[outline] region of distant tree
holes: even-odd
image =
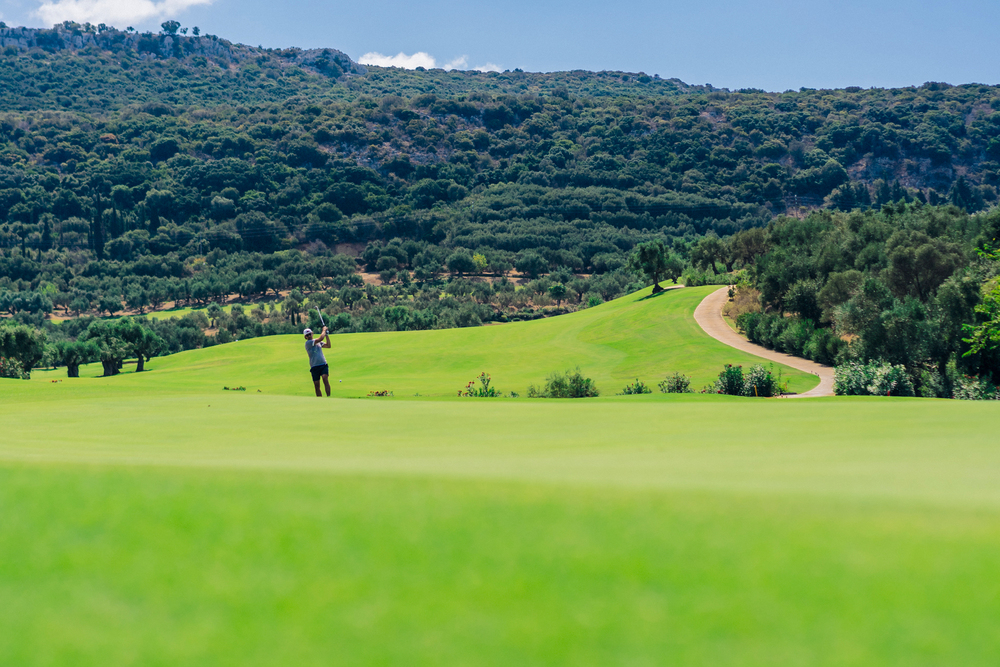
[[[755,263],[757,258],[765,254],[769,248],[767,233],[763,228],[753,228],[737,232],[730,240],[730,247],[734,259],[741,262],[745,266]]]
[[[194,27],[193,27],[191,31],[194,36],[199,36],[200,34],[200,28],[196,26]]]
[[[148,291],[138,284],[134,283],[128,286],[125,295],[125,301],[127,306],[134,310],[138,310],[141,315],[144,311],[145,307],[149,306],[150,302]]]
[[[960,176],[954,183],[948,195],[948,200],[953,204],[971,213],[977,212],[983,208],[983,198],[978,190],[970,186],[964,176]]]
[[[207,312],[210,321],[210,325],[213,329],[217,327],[217,321],[219,317],[223,312],[223,311],[219,304],[213,302],[208,305]]]
[[[45,333],[26,325],[17,325],[13,326],[0,326],[0,366],[6,375],[6,366],[12,365],[13,375],[26,379],[30,378],[31,369],[42,360],[45,354],[45,345],[46,337]]]
[[[79,378],[79,366],[96,361],[99,357],[99,349],[97,343],[92,340],[82,340],[78,341],[59,341],[52,346],[52,357],[56,364],[67,366],[67,377],[74,378]]]
[[[119,374],[122,363],[129,355],[129,346],[121,337],[116,321],[104,320],[93,321],[79,340],[91,341],[98,347],[98,357],[102,364],[104,378]]]
[[[718,275],[719,271],[716,262],[723,259],[724,251],[724,245],[714,232],[711,232],[696,243],[691,253],[691,261],[694,266],[705,269],[711,268],[714,274]]]
[[[489,263],[485,255],[479,253],[475,253],[472,257],[473,262],[475,266],[476,273],[482,273],[486,270],[489,265]]]
[[[670,256],[663,241],[658,239],[639,244],[629,260],[629,268],[646,276],[648,280],[653,281],[653,293],[663,292],[663,287],[659,285],[659,281],[671,277],[675,283],[680,274],[677,261]]]
[[[282,311],[292,324],[298,325],[299,321],[299,315],[302,311],[301,301],[290,295],[282,304]]]
[[[70,309],[75,312],[77,318],[80,316],[82,312],[89,310],[91,301],[82,294],[75,297],[72,301],[69,306]]]
[[[448,257],[446,261],[446,265],[451,272],[458,275],[475,271],[476,265],[472,257],[468,252],[459,250],[455,252]]]
[[[567,289],[565,285],[561,283],[555,283],[548,288],[549,295],[557,301],[557,306],[561,305],[561,301],[566,297]]]
[[[162,32],[169,35],[175,35],[180,27],[180,23],[174,20],[169,20],[161,23]]]
[[[117,295],[111,294],[102,294],[99,300],[98,312],[107,312],[109,316],[113,316],[115,312],[122,310],[122,304],[121,300]]]
[[[515,262],[515,268],[522,273],[527,275],[533,279],[538,277],[542,273],[549,269],[549,263],[539,254],[533,251],[527,251],[520,256]]]
[[[145,371],[144,365],[146,361],[167,351],[166,343],[160,336],[139,322],[129,318],[123,318],[116,323],[116,334],[128,345],[129,354],[135,356],[137,360],[136,373]]]

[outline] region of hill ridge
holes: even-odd
[[[303,49],[299,48],[267,49],[232,42],[214,35],[189,35],[163,32],[159,33],[119,30],[112,27],[66,22],[49,29],[21,27],[0,27],[0,49],[15,49],[22,52],[38,48],[50,53],[61,51],[84,51],[93,48],[117,54],[133,54],[140,59],[160,59],[202,56],[220,67],[227,67],[265,55],[277,55],[286,65],[299,65],[312,71],[335,79],[345,75],[365,74],[368,68],[355,62],[344,52],[331,48]]]

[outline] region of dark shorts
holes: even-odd
[[[318,382],[323,375],[329,375],[329,371],[328,364],[324,364],[317,366],[311,367],[310,371],[314,382]]]

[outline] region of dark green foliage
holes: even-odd
[[[776,378],[771,370],[759,364],[753,366],[745,373],[742,367],[726,364],[715,383],[704,391],[735,396],[758,397],[772,397],[780,394],[781,390],[778,378]]]
[[[807,358],[822,364],[831,365],[836,361],[837,356],[846,345],[830,328],[816,328],[811,320],[806,320],[796,317],[786,317],[771,313],[744,313],[737,318],[737,324],[750,341],[768,348]]]
[[[29,380],[31,369],[44,358],[46,337],[44,332],[39,331],[33,327],[21,324],[9,324],[5,322],[0,325],[0,377],[17,377]]]
[[[1000,270],[1000,265],[987,254],[977,260],[976,247],[996,237],[1000,215],[994,211],[974,216],[954,207],[933,207],[915,203],[886,204],[880,211],[837,213],[817,212],[803,219],[777,218],[765,229],[767,250],[758,258],[751,275],[761,292],[767,312],[742,314],[737,322],[752,342],[824,363],[879,362],[904,367],[912,384],[923,395],[941,395],[947,365],[956,359],[958,375],[990,377],[1000,375],[1000,353],[986,345],[977,346],[967,332],[988,330],[990,281]]]
[[[532,384],[528,389],[528,396],[534,398],[581,398],[598,396],[599,392],[593,380],[584,376],[578,367],[577,369],[563,373],[555,372],[549,375],[544,386],[540,388]]]
[[[674,257],[670,256],[663,242],[659,240],[653,240],[638,245],[629,260],[629,266],[632,270],[643,274],[653,285],[653,293],[663,291],[658,281],[668,278],[676,282],[683,269],[683,265]]]
[[[119,334],[117,322],[122,320],[111,321],[107,320],[94,320],[80,339],[84,341],[89,341],[98,348],[98,357],[102,364],[105,377],[116,375],[120,372],[122,363],[131,353],[128,345]]]
[[[848,362],[837,367],[835,374],[835,385],[834,390],[837,395],[905,396],[915,396],[914,387],[903,366],[877,362],[864,363]]]
[[[158,35],[67,23],[50,30],[0,29],[18,44],[0,62],[0,308],[27,323],[54,311],[115,314],[156,308],[170,300],[189,306],[232,297],[254,302],[296,288],[305,295],[329,289],[345,297],[327,308],[339,331],[418,329],[540,317],[536,308],[513,306],[509,292],[461,291],[436,282],[442,272],[507,274],[513,268],[532,281],[553,274],[542,292],[573,308],[614,298],[637,284],[625,267],[638,248],[657,247],[652,282],[685,275],[689,285],[727,280],[734,268],[749,272],[773,313],[797,313],[787,325],[768,320],[760,340],[830,363],[852,340],[850,357],[905,360],[911,375],[966,352],[961,325],[981,323],[973,244],[1000,234],[996,216],[969,217],[997,201],[1000,88],[935,84],[896,90],[732,92],[622,72],[564,73],[410,71],[359,66],[336,50],[258,49],[210,36],[188,36],[169,20]],[[290,317],[226,324],[219,340],[278,332],[298,323],[299,313]],[[361,261],[390,285],[355,295],[362,282],[346,253],[365,247]],[[997,354],[982,350],[959,361],[963,371],[982,374],[998,370]],[[180,326],[161,336],[171,351],[197,342],[195,327]],[[863,211],[801,217],[802,207]]]
[[[744,382],[742,366],[734,366],[727,363],[714,385],[713,389],[715,393],[737,396],[743,395],[744,389]]]
[[[1000,274],[1000,250],[989,250],[981,253],[984,259],[991,262],[990,268],[994,275],[992,281],[985,286],[982,302],[974,306],[978,321],[961,324],[963,331],[969,334],[970,338],[963,338],[963,342],[970,346],[965,356],[996,350],[1000,345],[1000,285],[996,276]],[[971,301],[973,296],[971,290],[976,286],[970,281],[966,281],[966,285],[946,284],[941,291],[938,299],[945,304],[944,309],[951,315],[949,331],[954,335],[956,326],[962,321],[962,305]]]
[[[93,341],[82,340],[80,341],[64,340],[55,342],[52,346],[52,361],[54,366],[65,366],[67,370],[67,376],[71,378],[79,377],[79,366],[96,361],[99,357],[99,349],[97,344]]]
[[[694,393],[690,386],[691,379],[687,376],[676,371],[674,374],[669,376],[658,384],[659,389],[661,393]]]

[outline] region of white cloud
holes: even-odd
[[[161,18],[174,18],[179,14],[192,6],[210,4],[213,0],[43,0],[34,14],[50,25],[66,21],[118,24],[136,23]]]
[[[409,55],[401,52],[394,56],[389,56],[376,52],[370,52],[361,56],[358,61],[361,64],[385,67],[397,67],[405,69],[414,69],[419,66],[429,69],[432,69],[437,67],[435,58],[426,52],[419,52]]]
[[[378,52],[370,52],[361,56],[357,61],[362,64],[385,67],[397,67],[407,69],[414,69],[419,66],[429,69],[440,68],[446,70],[476,70],[485,72],[494,71],[503,71],[502,67],[489,62],[484,65],[476,67],[469,67],[468,56],[464,55],[455,58],[443,64],[438,64],[437,59],[426,52],[419,52],[409,55],[401,52],[394,56],[388,56]]]

